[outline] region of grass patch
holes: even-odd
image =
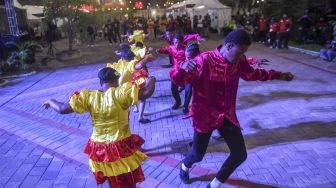
[[[289,45],[295,47],[304,49],[314,51],[319,52],[321,48],[323,48],[325,47],[318,44],[300,44],[297,42],[293,41],[289,41]]]

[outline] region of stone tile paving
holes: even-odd
[[[245,140],[248,151],[248,159],[234,173],[224,186],[232,187],[336,187],[336,141],[336,130],[335,126],[336,112],[335,104],[336,86],[333,82],[334,73],[302,64],[298,54],[287,52],[270,51],[261,46],[255,45],[249,50],[248,55],[267,58],[272,61],[266,69],[274,68],[283,71],[291,71],[296,75],[295,80],[291,82],[276,81],[262,82],[240,82],[237,105],[238,116],[244,129]],[[0,187],[96,187],[94,179],[88,169],[87,158],[82,151],[91,131],[89,116],[73,114],[62,116],[50,111],[45,111],[40,107],[44,100],[51,98],[66,101],[71,93],[82,88],[95,89],[98,84],[95,73],[105,64],[92,64],[53,70],[39,73],[12,85],[1,89],[0,106],[0,155],[2,163],[0,165]],[[131,130],[145,138],[144,150],[151,157],[142,165],[147,179],[138,187],[206,187],[230,152],[223,141],[211,140],[207,153],[203,161],[194,166],[191,172],[192,184],[184,186],[178,177],[180,161],[188,151],[187,143],[192,139],[193,132],[190,119],[183,120],[182,110],[170,110],[173,100],[170,93],[169,69],[159,66],[166,63],[167,58],[161,57],[149,66],[150,73],[158,78],[155,94],[147,101],[146,114],[153,122],[146,125],[138,124],[137,115],[131,112],[130,118]],[[218,45],[218,41],[208,40],[201,48],[213,48]],[[164,43],[154,42],[154,46]],[[310,57],[305,57],[304,61]]]

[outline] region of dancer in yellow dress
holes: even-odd
[[[101,88],[97,90],[83,90],[79,92],[75,92],[71,97],[69,103],[63,103],[53,99],[47,101],[42,105],[47,109],[50,107],[57,112],[61,114],[66,114],[74,112],[82,114],[88,112],[90,113],[93,127],[93,132],[86,146],[84,151],[89,157],[89,165],[96,179],[98,185],[104,183],[107,179],[109,187],[118,188],[135,188],[136,183],[144,181],[144,175],[141,166],[143,162],[147,159],[146,155],[139,150],[144,141],[139,135],[131,134],[129,123],[129,107],[137,103],[138,100],[145,99],[151,96],[155,88],[155,77],[150,77],[142,88],[133,83],[128,82],[121,85],[118,84],[119,74],[116,70],[106,67],[99,71],[98,76],[100,80]]]
[[[131,51],[135,54],[136,58],[145,58],[150,55],[150,52],[154,49],[151,47],[147,48],[144,44],[140,42],[137,42],[131,45]],[[146,102],[147,101],[140,101],[137,106],[136,104],[134,107],[134,112],[138,112],[139,114],[139,122],[142,123],[148,123],[151,121],[148,119],[144,118],[144,113]],[[146,66],[142,68],[149,73],[147,68]]]
[[[150,52],[154,49],[152,47],[148,47],[144,45],[144,44],[140,42],[137,42],[131,45],[131,50],[135,55],[136,56],[141,57],[139,58],[143,58],[147,55],[151,53]]]
[[[150,54],[144,55],[144,57],[136,56],[135,55],[132,50],[130,46],[126,44],[122,44],[121,46],[121,50],[120,54],[122,58],[115,63],[108,63],[106,67],[110,67],[118,71],[120,74],[119,84],[122,84],[126,82],[131,82],[136,80],[138,85],[144,84],[144,78],[148,76],[148,72],[146,66],[147,63],[153,60],[153,56]],[[145,118],[144,119],[145,100],[140,100],[139,105],[140,112],[139,113],[139,122],[145,124],[150,122],[150,120]]]
[[[139,42],[143,43],[145,38],[149,36],[149,34],[145,34],[143,30],[137,29],[135,27],[135,30],[131,29],[127,30],[126,35],[122,35],[122,37],[127,38],[128,42],[131,44],[138,42]]]

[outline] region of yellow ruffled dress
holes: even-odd
[[[147,48],[146,46],[141,47],[143,48],[139,47],[138,47],[134,44],[131,45],[131,50],[135,55],[136,56],[140,58],[144,58],[146,56]]]
[[[107,67],[109,67],[115,69],[120,75],[119,81],[119,85],[123,84],[127,82],[131,82],[132,83],[140,88],[144,87],[145,83],[146,80],[148,76],[148,72],[144,70],[136,70],[135,68],[135,64],[139,62],[140,58],[138,55],[134,60],[130,61],[124,61],[121,59],[117,61],[119,62],[113,63],[107,63]]]
[[[104,92],[96,90],[91,91],[87,90],[83,90],[80,92],[76,92],[70,99],[70,105],[75,112],[80,114],[88,112],[90,113],[93,127],[93,132],[86,146],[84,151],[89,157],[89,165],[95,176],[97,184],[102,184],[104,181],[109,180],[114,188],[122,188],[126,186],[134,185],[138,182],[144,181],[144,176],[141,167],[142,163],[147,159],[146,155],[139,150],[144,141],[139,135],[131,134],[129,123],[129,107],[137,103],[139,90],[137,86],[129,82],[128,82],[116,88],[111,88]]]
[[[134,30],[132,35],[128,37],[128,41],[130,42],[134,41],[134,43],[139,42],[143,43],[145,38],[145,35],[143,31],[141,30]]]

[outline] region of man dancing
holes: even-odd
[[[207,187],[214,188],[220,187],[229,177],[233,172],[247,157],[246,149],[240,126],[236,114],[236,103],[237,91],[240,78],[249,81],[259,80],[263,81],[276,79],[289,81],[293,79],[292,73],[284,73],[272,70],[268,71],[261,69],[254,69],[248,62],[244,55],[251,43],[250,37],[246,31],[239,29],[231,32],[225,39],[224,44],[212,51],[206,52],[199,55],[192,61],[187,61],[180,64],[180,66],[176,66],[176,71],[171,71],[171,78],[174,83],[181,86],[191,82],[193,88],[192,95],[193,99],[190,114],[192,117],[194,132],[192,150],[183,161],[180,171],[180,177],[184,183],[189,184],[189,170],[195,162],[200,162],[204,157],[212,132],[217,129],[226,142],[230,150],[230,155],[224,163],[215,177]]]

